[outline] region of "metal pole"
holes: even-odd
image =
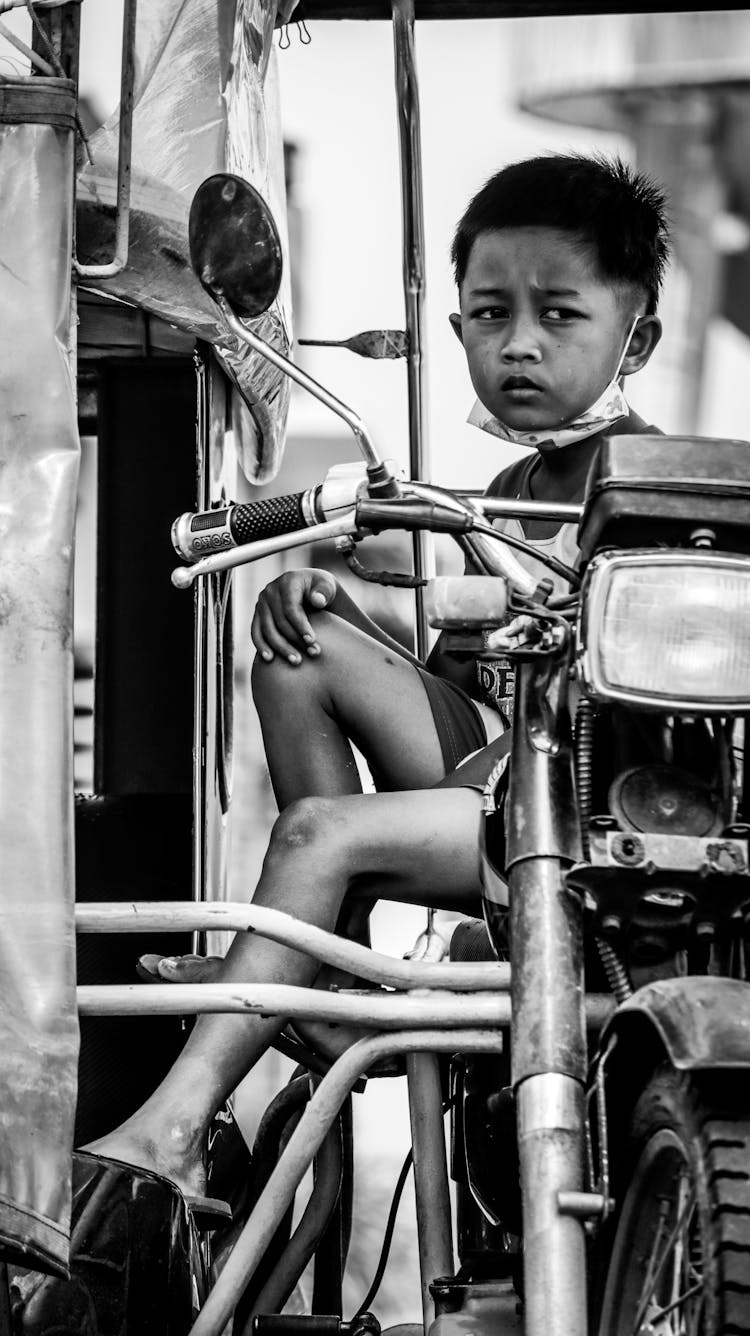
[[[424,233],[419,98],[414,41],[414,0],[392,0],[395,69],[401,176],[403,251],[403,279],[406,329],[408,342],[407,367],[409,431],[409,465],[411,478],[425,480],[429,469],[425,439],[426,409],[424,391],[424,308],[425,288]],[[431,534],[419,532],[413,535],[414,572],[419,578],[433,576],[435,568],[434,546]],[[416,654],[421,659],[425,659],[429,648],[428,629],[421,589],[416,589]]]
[[[205,805],[206,799],[204,734],[207,724],[207,681],[206,642],[208,615],[209,581],[196,581],[194,593],[194,697],[193,720],[193,898],[198,904],[206,899],[207,890],[205,872]],[[195,356],[197,391],[196,448],[196,490],[198,505],[207,509],[210,504],[207,458],[209,452],[208,367],[204,358]],[[201,931],[197,928],[193,928],[191,948],[194,954],[201,953]]]
[[[519,1147],[523,1208],[524,1260],[524,1331],[532,1336],[587,1336],[587,1313],[585,1238],[582,1220],[560,1212],[557,1193],[582,1190],[584,1175],[582,1129],[585,1119],[583,1083],[561,1073],[549,1072],[527,1078],[517,1089]]]
[[[530,1336],[587,1336],[586,1263],[583,1222],[560,1210],[558,1193],[580,1193],[584,1186],[584,1084],[587,1064],[583,964],[583,925],[580,898],[565,887],[564,869],[582,857],[568,722],[565,710],[540,712],[537,701],[544,691],[547,702],[561,699],[569,659],[563,658],[548,679],[532,664],[522,665],[516,682],[513,751],[508,798],[508,855],[512,956],[512,1079],[518,1104],[524,1247],[525,1332]]]
[[[430,1286],[436,1279],[453,1273],[451,1215],[439,1064],[436,1053],[408,1053],[406,1063],[413,1153],[414,1175],[424,1329],[426,1334],[435,1315]]]
[[[512,970],[513,1080],[518,1102],[524,1245],[525,1331],[532,1336],[587,1336],[586,1264],[583,1222],[559,1211],[558,1194],[584,1190],[584,1082],[586,1065],[581,914],[577,897],[564,890],[560,860],[539,857],[516,864],[511,871],[511,938],[514,944]]]

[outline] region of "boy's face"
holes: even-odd
[[[461,292],[461,314],[450,320],[464,347],[473,386],[482,404],[505,425],[519,431],[559,428],[591,407],[617,373],[636,310],[624,289],[602,278],[593,249],[571,233],[548,227],[521,227],[481,233],[472,248]],[[645,363],[660,335],[657,317],[646,317],[629,347],[629,355],[637,343],[642,352],[626,357],[619,374],[628,374]]]

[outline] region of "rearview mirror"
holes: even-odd
[[[232,174],[219,173],[204,180],[194,195],[189,215],[188,232],[191,264],[203,287],[215,301],[227,303],[235,314],[241,317],[258,317],[270,307],[278,293],[282,275],[282,255],[280,239],[272,214],[260,194],[245,180]]]

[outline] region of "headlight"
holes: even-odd
[[[594,696],[663,710],[713,714],[750,711],[750,561],[724,554],[702,551],[633,550],[598,556],[588,567],[581,593],[581,611],[578,634],[579,672],[585,689]]]

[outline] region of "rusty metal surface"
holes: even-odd
[[[523,862],[510,871],[511,937],[514,945],[511,984],[513,1020],[512,1075],[513,1086],[533,1075],[552,1071],[583,1081],[586,1068],[584,1017],[582,908],[578,896],[564,889],[559,861],[542,858]]]
[[[519,666],[514,721],[515,736],[507,801],[507,869],[526,858],[557,858],[573,863],[582,858],[574,780],[570,721],[567,704],[566,663],[561,660],[544,660]]]
[[[647,1018],[655,1028],[673,1065],[682,1070],[725,1068],[750,1068],[750,984],[726,978],[696,976],[664,980],[645,985],[620,1007],[602,1036],[602,1045],[606,1046],[610,1033],[615,1032],[627,1038],[629,1021],[635,1018]]]

